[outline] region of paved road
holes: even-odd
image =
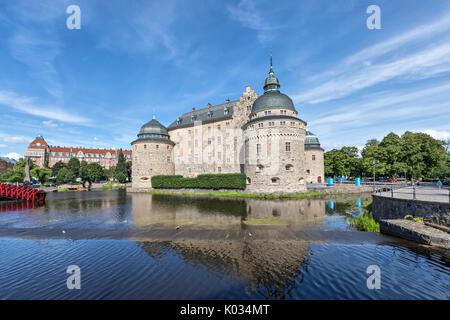
[[[450,202],[449,194],[450,192],[449,188],[444,188],[440,189],[436,187],[430,186],[416,186],[416,200],[430,201],[437,202],[446,202],[446,203]],[[394,198],[407,199],[413,199],[413,188],[411,185],[410,187],[406,187],[394,190]],[[391,190],[386,192],[376,193],[383,196],[391,197]]]

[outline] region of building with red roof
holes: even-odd
[[[29,145],[24,156],[31,158],[37,166],[43,167],[45,162],[46,152],[48,155],[48,166],[51,167],[56,163],[60,161],[64,163],[68,163],[70,159],[74,157],[80,161],[85,161],[88,163],[99,163],[103,168],[108,169],[113,166],[117,165],[120,150],[112,149],[97,149],[77,147],[69,147],[49,146],[44,139],[42,135],[38,135]],[[131,161],[131,150],[122,150],[123,153],[127,162]]]

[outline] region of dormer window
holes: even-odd
[[[229,107],[227,106],[225,106],[224,109],[224,115],[228,115],[229,111]]]
[[[196,115],[192,114],[191,117],[191,121],[197,120],[196,119]]]
[[[177,118],[176,122],[178,125],[181,124],[181,118]]]
[[[213,114],[211,110],[208,110],[207,115],[210,119],[211,118]]]

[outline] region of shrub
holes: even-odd
[[[163,175],[153,176],[151,180],[153,188],[160,189],[181,189],[185,188],[200,189],[245,189],[246,185],[246,175],[242,173],[235,173],[231,174],[207,174],[199,175],[195,178],[185,178],[180,175]]]
[[[355,228],[360,231],[376,232],[380,232],[380,228],[379,224],[375,221],[370,213],[366,212],[354,218],[349,218],[348,217],[347,222],[351,227]]]

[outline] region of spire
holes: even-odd
[[[270,55],[270,67],[269,76],[266,78],[264,86],[264,91],[265,93],[271,91],[279,91],[280,87],[279,81],[278,78],[275,77],[273,69],[272,58],[272,52]]]
[[[272,51],[270,54],[270,70],[269,74],[273,76],[274,74],[273,70],[272,57]]]

